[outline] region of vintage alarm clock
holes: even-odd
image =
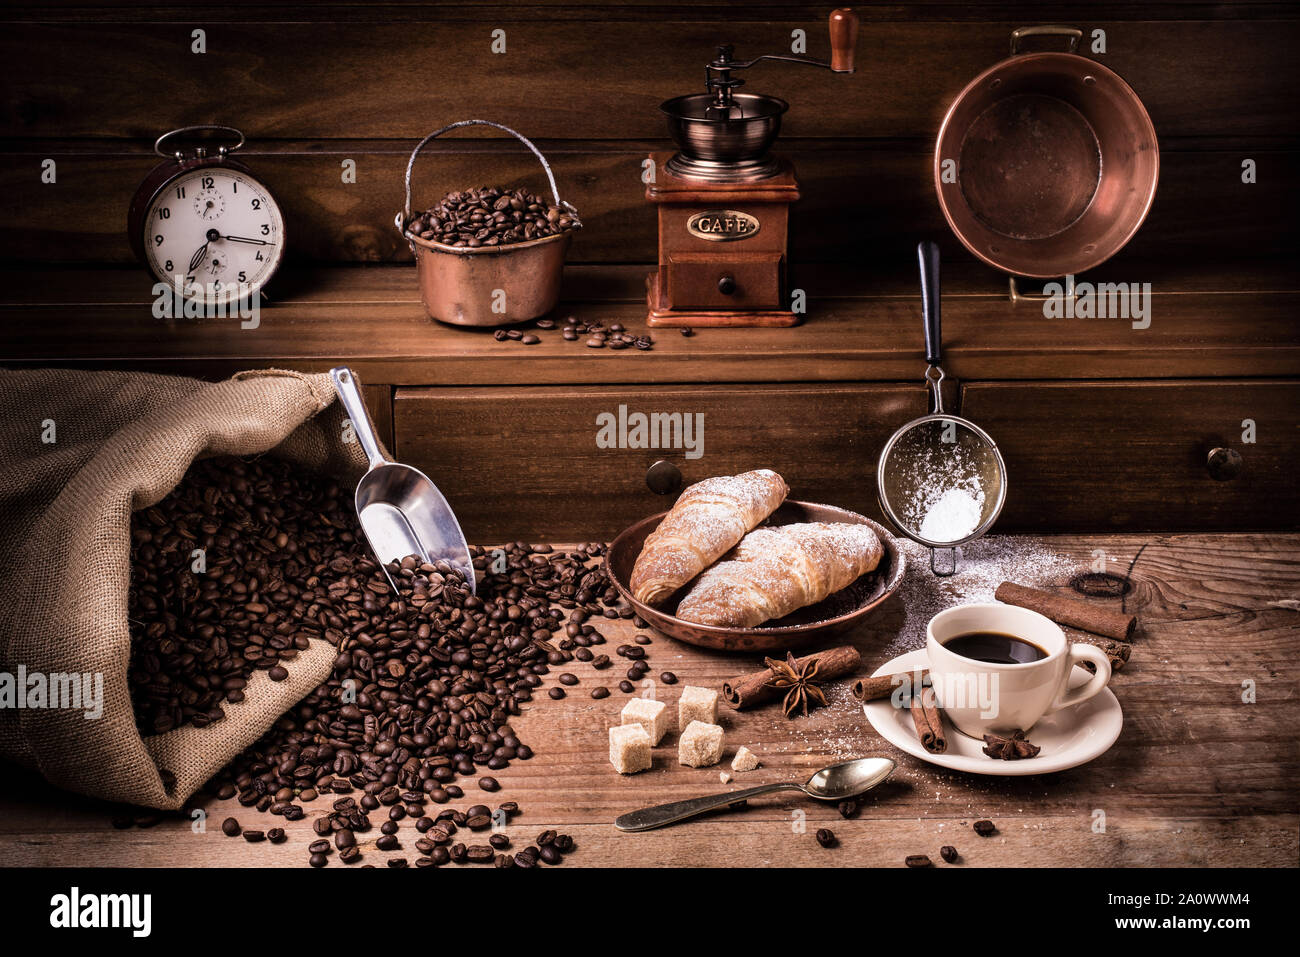
[[[174,288],[183,298],[214,305],[252,299],[272,279],[284,255],[284,217],[270,190],[245,166],[229,156],[246,142],[241,131],[226,126],[192,126],[167,132],[154,143],[154,151],[168,160],[151,171],[134,195],[129,214],[128,230],[132,248],[156,279]],[[213,143],[212,133],[230,133],[234,145],[221,145],[211,154],[208,145],[194,146],[192,153],[163,151],[164,142],[205,134],[204,143]]]

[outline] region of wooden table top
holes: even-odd
[[[1300,655],[1300,535],[1075,536],[1017,540],[1012,545],[1055,556],[1024,583],[1063,586],[1071,567],[1087,571],[1103,549],[1110,570],[1123,575],[1133,561],[1128,609],[1140,617],[1131,661],[1111,682],[1124,710],[1124,729],[1112,749],[1089,764],[1057,774],[1020,778],[981,777],[938,769],[894,749],[873,732],[842,682],[831,694],[831,706],[805,719],[787,720],[776,706],[738,713],[722,707],[728,758],[741,743],[758,753],[764,766],[722,786],[718,768],[692,769],[677,765],[675,729],[655,751],[652,770],[622,777],[608,764],[606,732],[629,697],[617,691],[600,702],[588,697],[594,685],[616,686],[623,668],[597,672],[577,660],[563,668],[582,679],[560,702],[541,694],[513,726],[537,756],[495,774],[503,788],[490,796],[468,782],[465,799],[451,807],[516,800],[524,809],[507,830],[518,849],[546,827],[571,833],[577,845],[568,865],[901,866],[906,855],[927,854],[940,868],[939,846],[955,845],[965,866],[1297,866],[1300,828],[1300,745],[1297,741],[1297,661]],[[0,801],[0,846],[9,865],[124,866],[303,866],[313,820],[329,806],[323,799],[308,805],[308,817],[292,824],[224,802],[207,802],[207,833],[192,833],[188,819],[170,818],[149,829],[113,830],[107,806],[56,791],[26,773],[14,776]],[[808,775],[821,766],[844,758],[879,754],[899,761],[893,777],[868,795],[857,818],[842,820],[834,808],[785,793],[755,799],[749,808],[642,834],[622,834],[611,827],[614,816],[637,807]],[[657,687],[673,714],[682,684],[713,686],[752,668],[754,661],[690,648],[658,635],[647,648],[652,678],[669,669],[681,682]],[[906,611],[896,595],[873,622],[850,637],[872,670],[897,646]],[[231,813],[247,827],[285,826],[291,837],[279,847],[225,838],[217,824]],[[938,584],[915,562],[908,572],[912,589],[940,588],[953,605],[973,596],[960,577]],[[630,621],[603,627],[612,648],[631,639]],[[386,855],[372,848],[377,829],[363,836],[363,863],[381,864]],[[834,829],[840,846],[823,850],[812,836],[820,826]],[[975,835],[970,824],[981,817],[995,821],[999,831],[988,839]],[[402,827],[400,856],[415,858],[414,829]],[[1248,684],[1254,688],[1254,703],[1242,701]]]

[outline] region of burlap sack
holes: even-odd
[[[0,756],[37,769],[55,785],[91,796],[162,809],[179,808],[217,769],[266,731],[281,714],[327,677],[335,654],[329,643],[317,640],[293,662],[288,679],[276,684],[260,671],[250,680],[243,703],[225,706],[226,718],[201,729],[190,726],[143,739],[135,727],[127,680],[130,644],[127,616],[131,512],[157,503],[180,482],[191,462],[199,457],[269,453],[345,480],[357,478],[366,465],[358,444],[342,442],[343,414],[327,374],[307,375],[275,370],[243,373],[220,383],[134,373],[58,370],[0,371],[0,672],[103,674],[103,715],[93,720],[77,710],[0,708]],[[160,768],[176,776],[173,788],[165,788]],[[41,441],[53,424],[55,442]]]

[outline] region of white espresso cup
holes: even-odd
[[[1035,611],[1000,603],[962,605],[942,611],[931,620],[926,633],[930,676],[938,706],[960,732],[979,739],[986,733],[1006,733],[1016,730],[1028,731],[1043,716],[1083,702],[1098,694],[1109,682],[1111,670],[1107,656],[1092,644],[1068,642],[1059,625]],[[1002,633],[1036,645],[1047,656],[1023,663],[992,663],[963,656],[945,647],[948,641],[977,632]],[[1095,664],[1095,673],[1087,683],[1070,691],[1069,680],[1075,664],[1086,661]]]

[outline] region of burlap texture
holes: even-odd
[[[250,681],[243,704],[225,706],[227,718],[201,729],[191,726],[143,739],[135,727],[127,680],[131,643],[127,619],[131,512],[157,503],[179,483],[193,460],[200,457],[270,453],[345,481],[357,479],[366,466],[358,443],[342,441],[343,414],[327,374],[306,375],[276,370],[242,373],[219,383],[137,373],[58,370],[0,371],[0,672],[102,673],[104,704],[102,718],[89,721],[82,710],[0,709],[0,756],[37,769],[55,785],[94,797],[163,809],[179,808],[217,769],[266,731],[281,714],[327,677],[335,654],[327,642],[316,641],[290,665],[290,678],[277,684],[260,672]],[[54,422],[56,442],[42,442],[46,420]],[[159,769],[175,774],[174,788],[166,790]]]

